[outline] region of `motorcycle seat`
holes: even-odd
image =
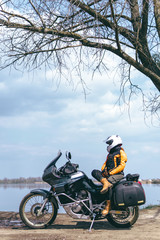
[[[100,191],[102,188],[103,187],[101,183],[97,182],[94,182],[94,181],[90,179],[90,183],[91,187],[97,191]]]

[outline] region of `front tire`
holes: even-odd
[[[40,193],[29,193],[29,194],[25,196],[21,202],[19,209],[19,212],[21,219],[25,225],[31,228],[37,229],[42,228],[44,228],[53,223],[57,215],[57,210],[58,210],[54,202],[48,200],[39,217],[38,215],[38,211],[41,207],[44,202],[44,198],[42,194]]]
[[[139,216],[139,207],[137,206],[133,207],[128,207],[122,211],[125,213],[121,214],[110,213],[107,215],[107,219],[111,225],[112,225],[119,228],[128,228],[132,226],[137,220]]]

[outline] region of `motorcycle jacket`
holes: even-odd
[[[106,177],[112,175],[118,174],[119,173],[123,173],[123,171],[125,167],[127,160],[127,156],[124,150],[121,146],[117,146],[112,149],[111,148],[109,155],[108,153],[107,158],[101,169],[102,173],[103,176]]]

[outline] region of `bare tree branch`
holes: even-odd
[[[0,54],[1,60],[0,69],[10,66],[17,68],[22,65],[31,69],[35,68],[45,63],[49,66],[54,64],[62,75],[63,73],[63,67],[68,69],[67,60],[70,60],[70,53],[76,56],[77,63],[72,68],[77,70],[84,88],[85,86],[80,71],[80,65],[86,61],[86,55],[88,58],[88,66],[93,66],[93,72],[103,66],[104,68],[104,56],[108,51],[118,56],[123,62],[124,66],[128,65],[130,70],[132,66],[149,78],[159,92],[160,90],[160,78],[159,49],[160,45],[159,41],[160,33],[160,4],[159,0],[105,0],[56,0],[52,1],[48,0],[7,0],[9,1],[1,0],[0,11],[0,25],[1,29],[0,40]],[[131,96],[134,92],[135,86],[131,78],[130,71],[126,71],[126,78],[123,76],[131,86]],[[99,54],[98,62],[94,65],[95,54]],[[136,85],[138,90],[140,87]],[[82,59],[82,52],[84,57]]]

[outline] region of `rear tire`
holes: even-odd
[[[137,220],[139,216],[139,207],[137,206],[134,207],[128,207],[124,210],[122,210],[126,213],[124,214],[120,214],[122,215],[109,213],[106,217],[109,223],[114,226],[120,228],[128,228],[132,226]]]
[[[47,202],[40,216],[37,215],[38,211],[41,207],[44,201],[44,198],[42,194],[40,193],[29,193],[29,194],[25,196],[21,202],[19,209],[19,212],[21,219],[25,225],[31,228],[35,229],[44,228],[53,223],[56,218],[57,214],[57,207],[54,202],[50,201]]]

